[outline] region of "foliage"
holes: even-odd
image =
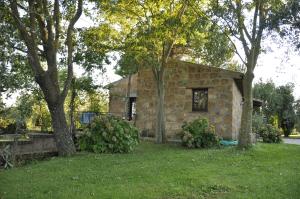
[[[13,123],[10,123],[4,126],[0,126],[1,131],[2,129],[3,134],[15,134],[16,130],[16,122],[11,122]]]
[[[270,124],[266,124],[260,128],[259,133],[260,136],[263,140],[263,142],[268,143],[279,143],[283,140],[281,138],[282,132],[279,128],[274,126]]]
[[[296,116],[295,127],[298,132],[300,132],[300,99],[299,99],[295,101],[294,108]]]
[[[198,118],[191,122],[185,122],[182,127],[182,134],[181,136],[183,145],[189,148],[207,148],[220,145],[219,144],[219,140],[220,141],[219,137],[215,134],[215,131],[214,126],[210,125],[208,120],[205,118]]]
[[[254,113],[252,119],[252,127],[253,133],[259,134],[259,132],[262,126],[266,125],[264,124],[266,123],[265,118],[262,114]]]
[[[80,136],[79,141],[80,149],[82,150],[91,151],[97,153],[127,153],[132,151],[134,147],[138,144],[139,140],[138,130],[133,126],[126,121],[116,117],[110,116],[99,116],[94,118],[93,122],[87,128],[82,136]]]
[[[293,95],[294,85],[290,83],[282,86],[276,87],[274,83],[271,81],[264,83],[261,81],[254,85],[253,92],[254,97],[263,100],[262,112],[266,117],[269,123],[278,124],[278,127],[283,129],[285,136],[288,136],[294,127],[296,119],[296,113],[295,115],[294,105],[295,101]]]
[[[156,134],[157,142],[161,143],[166,141],[164,118],[164,84],[165,68],[169,58],[177,58],[183,55],[187,55],[192,59],[200,58],[202,62],[210,63],[214,65],[218,66],[232,56],[232,51],[228,40],[221,32],[219,28],[212,23],[209,18],[198,14],[197,9],[205,10],[207,1],[171,1],[166,0],[158,1],[130,1],[130,3],[126,0],[115,1],[106,0],[97,3],[101,12],[100,18],[105,20],[98,28],[90,28],[86,32],[90,48],[95,50],[106,48],[119,53],[121,55],[121,59],[116,67],[119,74],[123,76],[129,75],[135,73],[140,67],[147,67],[152,69],[156,81],[157,101],[157,125]]]
[[[282,5],[276,7],[278,8],[273,12],[272,17],[268,24],[270,30],[276,30],[280,35],[286,39],[287,39],[293,43],[295,47],[299,49],[300,47],[300,39],[299,35],[300,31],[300,2],[297,0],[288,0],[283,4]]]
[[[254,84],[253,91],[253,97],[259,99],[263,101],[262,110],[263,113],[267,118],[269,122],[271,117],[272,116],[277,114],[277,106],[279,99],[278,100],[278,95],[276,91],[276,87],[273,81],[270,80],[265,83],[260,80],[258,83]]]
[[[51,114],[54,129],[56,138],[58,150],[60,155],[69,155],[75,153],[75,148],[71,137],[68,133],[68,129],[63,108],[65,99],[67,95],[71,82],[73,74],[73,63],[74,45],[76,40],[75,33],[75,25],[82,13],[83,7],[83,0],[71,1],[58,1],[60,0],[51,1],[47,0],[43,1],[20,1],[14,0],[8,1],[1,1],[1,17],[1,41],[4,37],[4,52],[8,52],[3,56],[6,61],[5,69],[12,67],[15,68],[9,52],[13,52],[22,58],[18,63],[25,64],[26,69],[31,72],[31,76],[39,86],[43,93],[43,96],[46,101]],[[60,86],[58,73],[59,69],[67,67],[67,77],[63,84],[62,89]],[[23,62],[25,58],[28,62]]]
[[[296,117],[293,105],[294,103],[294,98],[293,93],[294,85],[292,84],[286,84],[288,85],[280,86],[278,87],[277,91],[280,97],[280,101],[279,105],[280,109],[279,108],[278,114],[280,126],[283,130],[285,136],[288,137],[288,136],[292,131],[294,127],[295,121],[295,117]]]
[[[28,61],[24,52],[23,47],[24,47],[21,43],[20,39],[18,37],[18,33],[15,28],[12,16],[9,15],[10,10],[5,6],[5,1],[0,1],[0,28],[1,32],[0,39],[0,44],[1,48],[0,55],[0,94],[3,92],[8,91],[12,92],[18,89],[27,88],[32,85],[33,77],[32,72],[29,68]]]
[[[28,128],[33,129],[40,130],[43,132],[48,132],[52,130],[52,128],[51,117],[45,101],[41,99],[40,101],[34,101],[34,105],[32,107],[32,113],[28,119],[27,121],[28,127]]]
[[[252,85],[254,77],[254,72],[259,56],[263,49],[262,50],[261,44],[264,38],[264,32],[266,31],[268,22],[272,19],[272,14],[286,1],[280,0],[267,0],[263,1],[257,0],[248,1],[244,0],[239,0],[235,1],[227,0],[222,1],[216,0],[212,0],[209,7],[215,23],[220,25],[225,33],[231,41],[234,46],[236,54],[240,59],[240,61],[244,64],[246,69],[243,78],[243,90],[244,96],[241,123],[241,129],[239,135],[239,140],[238,144],[239,148],[249,148],[251,145],[252,121],[253,105]],[[238,45],[242,46],[242,50],[239,51]]]
[[[107,96],[103,93],[99,92],[92,92],[94,93],[89,93],[87,97],[88,97],[87,105],[87,109],[92,112],[98,112],[96,113],[102,112],[106,112],[108,111],[107,107],[108,108]]]

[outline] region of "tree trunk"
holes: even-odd
[[[75,132],[76,130],[74,118],[75,104],[76,91],[75,84],[75,79],[74,77],[72,81],[71,92],[71,97],[69,107],[70,126],[70,129],[69,130],[71,135],[74,141],[75,139]]]
[[[162,68],[161,70],[157,72],[157,77],[156,81],[157,87],[157,109],[156,128],[156,142],[159,143],[166,143],[167,139],[166,141],[165,124],[165,117],[164,96],[165,92],[164,87],[164,72]]]
[[[247,148],[251,146],[252,142],[251,143],[252,125],[252,120],[253,104],[252,87],[252,83],[254,76],[253,71],[248,69],[244,77],[243,82],[243,89],[244,97],[242,111],[241,125],[241,129],[239,134],[239,138],[238,147],[241,148]]]
[[[128,114],[129,104],[130,95],[131,89],[131,79],[132,75],[129,75],[128,78],[127,91],[125,99],[124,114],[125,119],[129,120],[130,118]]]
[[[56,143],[59,155],[64,156],[68,156],[73,154],[76,152],[73,140],[72,141],[72,136],[69,131],[68,128],[65,116],[64,109],[64,104],[62,103],[58,103],[53,105],[48,105],[51,116],[52,121],[52,125],[56,141]]]

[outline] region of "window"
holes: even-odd
[[[80,122],[83,124],[90,124],[92,120],[93,120],[96,115],[96,113],[92,112],[83,112],[82,114],[81,112],[80,118]]]
[[[192,89],[193,96],[192,101],[192,111],[202,111],[207,112],[208,110],[208,88],[200,88],[198,89]]]

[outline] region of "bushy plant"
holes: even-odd
[[[79,137],[79,145],[80,149],[97,153],[107,153],[105,152],[114,153],[126,153],[132,151],[134,147],[138,144],[139,140],[139,136],[137,128],[132,125],[126,121],[120,118],[112,116],[98,116],[93,119],[93,122],[89,126],[84,129],[84,134]]]
[[[259,131],[259,134],[263,141],[263,142],[268,143],[279,143],[283,140],[281,139],[282,131],[280,129],[270,124],[268,124],[263,126],[262,126]]]
[[[189,148],[207,148],[219,145],[220,139],[215,133],[215,129],[213,125],[210,125],[208,119],[204,118],[199,118],[191,122],[185,122],[182,127],[182,134],[181,136],[183,145]]]
[[[264,126],[265,126],[266,122],[263,115],[262,114],[254,113],[252,119],[252,129],[253,133],[259,134],[260,129]]]

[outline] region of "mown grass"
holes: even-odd
[[[0,199],[19,198],[53,198],[57,199],[62,198],[82,199],[95,198],[157,198],[161,199],[182,198],[280,198],[300,198],[300,146],[281,144],[259,144],[248,151],[239,151],[234,148],[199,150],[189,150],[176,146],[160,145],[144,142],[131,154],[101,154],[81,153],[71,158],[53,158],[49,160],[33,163],[20,168],[15,168],[10,170],[0,171]]]

